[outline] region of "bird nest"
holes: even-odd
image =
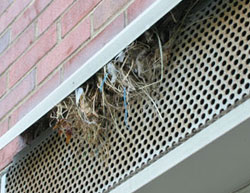
[[[158,108],[151,95],[153,90],[156,88],[158,82],[161,81],[163,74],[163,61],[167,59],[167,54],[163,55],[161,43],[159,36],[155,33],[158,43],[158,48],[153,50],[151,46],[141,42],[135,42],[130,45],[113,59],[91,78],[62,101],[52,110],[51,117],[53,129],[58,131],[61,136],[65,136],[67,145],[70,142],[71,138],[76,138],[92,147],[93,153],[98,152],[105,156],[108,155],[108,133],[111,126],[115,127],[121,135],[122,135],[117,125],[117,114],[122,111],[124,114],[124,126],[131,130],[128,120],[128,116],[130,111],[130,100],[136,98],[148,98],[154,106],[156,111],[159,112]],[[159,79],[159,74],[161,75]]]
[[[87,144],[92,150],[92,154],[98,153],[105,157],[108,157],[109,147],[109,141],[108,136],[111,127],[116,128],[118,132],[122,135],[118,126],[118,113],[123,114],[124,127],[128,129],[132,129],[128,121],[130,110],[131,99],[143,100],[144,99],[150,100],[160,119],[162,118],[152,93],[158,87],[158,83],[162,81],[164,70],[164,65],[168,64],[170,59],[170,50],[177,33],[167,33],[169,37],[163,37],[155,27],[147,31],[138,39],[121,52],[85,83],[68,96],[53,109],[51,115],[51,125],[53,129],[58,131],[59,135],[65,136],[67,145],[72,138],[76,138],[83,143]],[[176,23],[177,28],[172,29],[178,31],[183,23],[183,19],[178,23]],[[159,25],[163,26],[164,22]]]

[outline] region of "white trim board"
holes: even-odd
[[[1,183],[0,181],[1,186],[0,193],[6,193],[5,184],[6,186],[6,173],[2,175],[4,176],[1,177]]]
[[[123,30],[109,42],[93,56],[74,73],[58,87],[43,100],[33,109],[25,116],[15,125],[6,132],[0,139],[0,150],[4,147],[34,123],[51,109],[58,103],[93,75],[116,55],[155,23],[179,3],[183,0],[157,0],[147,9],[132,22]]]
[[[161,193],[165,192],[170,193],[178,193],[182,192],[189,193],[231,193],[250,181],[250,153],[249,149],[250,143],[250,99],[249,99],[198,133],[182,144],[142,170],[112,190],[111,193],[129,193],[133,192],[140,193]]]

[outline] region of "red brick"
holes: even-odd
[[[89,1],[83,0],[78,0],[69,10],[62,18],[61,22],[62,30],[62,36],[63,36],[71,29],[84,17],[101,1],[99,0],[93,0]]]
[[[9,7],[6,11],[0,18],[0,34],[5,28],[6,30],[6,28],[16,17],[31,1],[32,0],[18,0],[14,2],[12,6]]]
[[[11,87],[27,72],[47,53],[56,43],[56,25],[53,25],[35,44],[27,53],[20,58],[10,67],[9,72],[9,87]],[[50,63],[49,61],[46,65],[48,66]]]
[[[13,62],[17,59],[16,58],[20,56],[24,51],[26,49],[33,43],[35,36],[35,30],[34,25],[31,25],[22,35],[4,54],[0,56],[1,65],[0,66],[0,74]]]
[[[49,80],[45,82],[45,84],[41,87],[32,95],[28,98],[26,100],[20,107],[11,114],[10,124],[10,128],[12,127],[23,117],[37,105],[46,97],[47,97],[49,93],[50,93],[60,85],[60,72],[58,72],[53,76],[49,79]]]
[[[39,33],[39,34],[46,30],[48,26],[54,22],[63,12],[73,1],[74,0],[54,0],[49,6],[38,19],[38,24],[37,22]]]
[[[8,130],[8,118],[6,118],[6,119],[0,122],[0,137],[5,134]]]
[[[13,1],[14,0],[1,0],[0,9],[0,15],[6,10]]]
[[[1,150],[0,151],[0,171],[6,167],[7,165],[11,163],[15,155],[21,150],[25,147],[25,144],[23,140],[19,135],[18,137],[17,137]]]
[[[92,56],[99,50],[116,35],[121,31],[124,29],[124,14],[122,14],[117,18],[108,26],[95,38],[86,46],[77,54],[66,63],[64,65],[64,78],[66,79],[76,70],[80,67]]]
[[[93,15],[94,19],[94,29],[98,29],[100,27],[110,18],[126,5],[130,0],[115,0],[117,1],[111,0],[103,0],[97,7],[95,10]]]
[[[34,18],[38,16],[38,14],[52,1],[50,0],[36,0],[22,15],[18,20],[13,23],[12,28],[12,39],[15,39],[19,33],[20,33],[32,22]]]
[[[0,99],[5,92],[6,92],[7,84],[7,78],[6,74],[4,74],[0,76]]]
[[[128,21],[129,23],[133,20],[145,10],[153,3],[157,0],[135,0],[135,2],[134,2],[129,6],[128,10],[127,14],[128,12]]]
[[[27,77],[26,77],[14,88],[4,97],[0,100],[0,105],[1,109],[0,114],[0,119],[7,113],[17,104],[31,91],[32,91],[35,85],[35,72],[34,70],[30,72]]]
[[[90,19],[86,18],[76,29],[67,35],[65,39],[52,50],[49,52],[47,56],[43,58],[37,66],[37,80],[39,84],[49,73],[50,73],[65,59],[72,54],[74,50],[75,50],[85,41],[90,37]]]
[[[4,32],[6,33],[1,37],[0,38],[0,54],[7,48],[10,42],[10,30],[6,31],[8,32]]]

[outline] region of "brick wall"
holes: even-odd
[[[122,30],[135,18],[156,0],[1,0],[0,7],[0,137],[12,127],[27,113],[53,90],[57,87],[98,50]],[[24,143],[21,137],[18,137],[0,151],[0,171],[12,161],[14,155],[24,147]]]

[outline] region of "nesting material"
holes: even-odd
[[[165,33],[169,35],[167,38],[158,32],[157,27],[153,27],[137,40],[128,46],[91,78],[71,94],[55,107],[51,115],[53,127],[60,135],[65,136],[67,145],[72,138],[76,138],[90,146],[93,154],[97,153],[107,157],[109,150],[109,144],[108,135],[111,128],[116,128],[121,135],[120,129],[117,125],[118,120],[117,115],[119,113],[123,114],[123,125],[128,129],[133,130],[128,120],[130,112],[130,104],[132,99],[136,99],[140,101],[144,99],[151,101],[152,107],[158,115],[161,120],[162,118],[152,93],[158,88],[158,83],[162,81],[164,72],[164,65],[168,65],[170,58],[170,51],[174,41],[176,34],[171,35],[170,30]],[[183,21],[177,22],[172,13],[168,16],[172,18],[172,23],[177,23],[173,29],[180,29],[180,25],[182,25]],[[160,22],[161,27],[168,23]]]
[[[148,44],[137,41],[133,43],[120,53],[89,80],[71,94],[55,107],[51,115],[53,128],[58,131],[59,135],[65,136],[67,145],[70,142],[71,138],[76,138],[92,147],[92,153],[100,153],[103,155],[107,156],[109,147],[108,136],[109,129],[112,126],[120,132],[117,126],[117,113],[120,112],[124,114],[124,126],[128,129],[132,129],[128,122],[130,103],[130,98],[142,98],[146,97],[151,100],[155,107],[156,111],[158,111],[157,106],[151,96],[152,92],[162,77],[163,71],[163,57],[161,42],[158,34],[155,34],[158,43],[158,47],[153,49]]]

